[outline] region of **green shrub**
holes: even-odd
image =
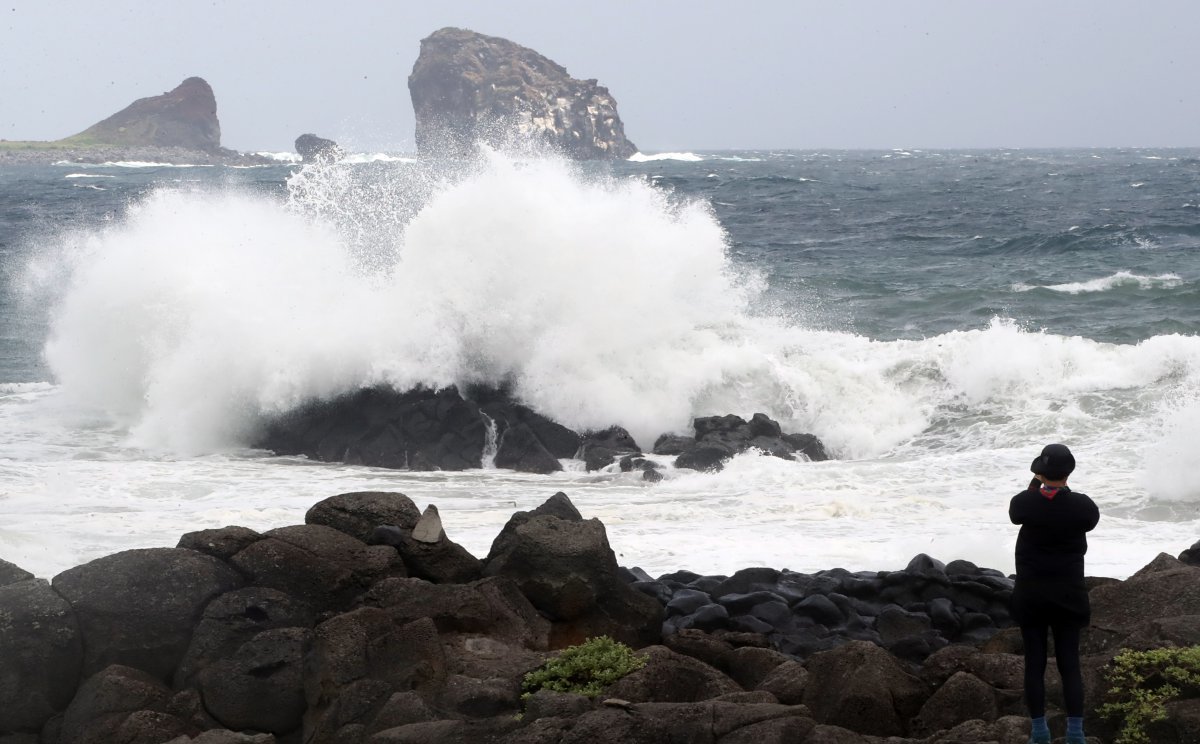
[[[647,660],[644,655],[635,654],[631,648],[606,636],[591,638],[581,644],[564,649],[557,657],[549,660],[539,668],[526,674],[523,683],[523,698],[527,698],[540,689],[580,694],[593,698],[601,694],[604,688],[628,674],[645,666]]]
[[[1193,694],[1200,690],[1200,645],[1182,648],[1161,648],[1144,651],[1122,650],[1107,667],[1106,676],[1111,685],[1107,695],[1107,701],[1098,711],[1103,716],[1120,719],[1122,726],[1116,744],[1149,744],[1146,725],[1167,718],[1166,704],[1188,690]]]

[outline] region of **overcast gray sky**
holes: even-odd
[[[311,131],[359,150],[413,150],[413,115],[406,83],[422,38],[443,25],[464,27],[529,46],[565,66],[575,78],[598,78],[616,97],[627,135],[644,151],[741,148],[1042,147],[1073,146],[1200,146],[1200,4],[1192,0],[1104,0],[786,1],[618,0],[573,3],[556,0],[384,2],[284,0],[0,0],[0,139],[54,139],[74,134],[139,98],[167,91],[192,74],[206,78],[215,90],[224,146],[242,150],[291,150],[296,135]]]

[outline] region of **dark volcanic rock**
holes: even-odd
[[[546,143],[577,159],[625,159],[638,150],[625,136],[613,96],[595,80],[572,79],[562,66],[535,52],[505,39],[456,28],[442,28],[421,41],[420,53],[408,82],[416,118],[416,143],[421,154],[457,155],[470,150],[477,141],[501,146],[520,136]]]
[[[230,561],[252,584],[276,589],[303,601],[316,610],[321,611],[345,605],[376,581],[395,574],[399,560],[394,551],[384,546],[370,546],[335,529],[321,525],[296,525],[267,531],[262,538],[235,555]]]
[[[264,630],[243,644],[232,654],[204,668],[197,677],[205,708],[225,727],[237,730],[247,729],[285,734],[299,728],[306,705],[302,672],[303,658],[312,636],[308,628],[289,627]]]
[[[34,578],[33,574],[9,562],[0,559],[0,587],[29,579]]]
[[[203,151],[215,151],[220,149],[220,127],[216,112],[216,102],[212,89],[206,81],[198,77],[189,77],[173,90],[158,96],[139,99],[127,107],[69,139],[95,144],[126,146],[146,146],[177,147]]]
[[[585,433],[582,437],[579,454],[585,462],[586,469],[590,471],[604,468],[616,461],[618,457],[629,454],[642,455],[641,451],[633,437],[623,428],[617,425],[605,430]]]
[[[414,503],[404,494],[392,492],[352,492],[338,495],[322,500],[309,509],[305,516],[306,524],[320,524],[334,528],[363,542],[367,542],[374,529],[381,525],[391,525],[404,529],[411,530],[420,518],[420,512]]]
[[[1189,548],[1180,553],[1178,559],[1182,562],[1189,565],[1200,566],[1200,541],[1198,541]]]
[[[187,648],[192,629],[208,602],[214,597],[241,585],[242,579],[233,569],[213,557],[189,550],[158,548],[123,551],[62,572],[53,579],[53,588],[70,603],[78,622],[84,645],[83,675],[90,675],[111,664],[121,664],[143,670],[161,679],[169,679]]]
[[[575,457],[581,443],[581,436],[570,429],[547,418],[527,407],[511,400],[506,391],[472,391],[472,398],[479,401],[483,413],[492,419],[497,429],[497,438],[502,439],[509,427],[525,424],[539,443],[554,457],[560,459]]]
[[[358,390],[329,401],[314,402],[288,413],[271,423],[264,437],[255,445],[282,454],[302,454],[316,460],[415,470],[462,470],[481,467],[488,429],[477,405],[463,399],[454,387],[438,390],[416,389],[402,393],[383,387]]]
[[[496,467],[510,469],[518,471],[545,474],[562,470],[562,466],[554,455],[548,451],[529,426],[522,422],[508,428],[501,437],[494,461]]]
[[[310,162],[333,161],[342,157],[344,153],[335,141],[323,138],[311,133],[299,135],[294,144],[295,150],[306,163]]]
[[[37,731],[55,713],[64,709],[70,701],[79,681],[83,652],[81,639],[70,606],[42,580],[27,580],[0,587],[0,733],[15,731]]]
[[[277,590],[263,587],[245,587],[221,595],[208,604],[201,620],[195,627],[188,649],[175,675],[175,686],[182,689],[202,670],[237,653],[238,649],[264,631],[280,628],[311,628],[315,621],[314,611],[305,604]]]
[[[819,722],[847,727],[862,733],[884,736],[904,734],[905,722],[917,712],[927,695],[924,685],[902,669],[895,659],[883,649],[871,643],[853,641],[840,647],[814,655],[807,664],[809,676],[805,685],[804,701]]]
[[[808,434],[783,434],[779,424],[762,413],[756,413],[749,422],[736,415],[714,416],[696,418],[693,423],[695,434],[694,441],[689,442],[689,438],[663,434],[656,443],[654,451],[662,453],[678,452],[675,467],[709,471],[720,470],[730,457],[753,448],[780,458],[795,459],[798,453],[802,458],[815,461],[828,459],[823,446],[815,436]]]
[[[532,604],[555,622],[552,644],[562,646],[580,642],[588,637],[604,634],[635,646],[643,646],[659,640],[663,607],[654,599],[633,589],[620,579],[614,553],[608,543],[604,526],[597,520],[581,520],[568,498],[558,494],[541,507],[542,512],[517,512],[497,537],[485,562],[485,576],[502,576],[512,579]]]
[[[82,684],[63,716],[59,741],[63,744],[105,744],[132,739],[118,737],[117,733],[134,712],[146,710],[166,714],[171,695],[168,688],[157,678],[141,670],[119,665],[112,665],[93,675]]]
[[[186,533],[181,537],[176,547],[204,553],[226,562],[243,549],[262,537],[259,533],[244,527],[228,526],[223,528],[209,529]]]

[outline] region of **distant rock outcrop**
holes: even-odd
[[[139,99],[120,111],[67,140],[90,144],[135,147],[175,147],[208,152],[220,150],[220,127],[216,112],[216,100],[211,86],[200,77],[189,77],[173,90],[161,95]]]
[[[478,142],[504,144],[517,135],[548,143],[576,159],[625,159],[638,150],[626,137],[613,96],[594,79],[580,80],[570,77],[564,67],[532,50],[505,39],[456,28],[442,28],[421,41],[421,50],[408,81],[416,117],[416,144],[423,154],[461,154]]]
[[[295,141],[294,146],[296,151],[302,158],[304,162],[314,162],[320,160],[336,160],[342,156],[343,151],[335,141],[320,137],[314,134],[308,133],[299,136]]]

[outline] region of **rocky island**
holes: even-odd
[[[102,162],[135,161],[196,164],[245,164],[271,161],[221,147],[216,100],[211,86],[201,77],[189,77],[172,90],[160,95],[138,99],[125,108],[75,135],[56,141],[0,141],[0,163],[40,163],[64,160],[74,162]]]
[[[572,78],[564,67],[532,50],[508,40],[457,28],[442,28],[421,41],[420,53],[408,81],[416,118],[416,144],[421,154],[457,155],[468,152],[477,141],[500,146],[519,138],[529,138],[577,159],[625,159],[638,151],[625,135],[614,97],[594,79],[582,80]]]
[[[1025,744],[1029,721],[1023,714],[1021,636],[1008,617],[1009,577],[962,560],[945,563],[920,554],[901,570],[797,572],[757,566],[720,577],[677,571],[658,577],[618,565],[601,521],[585,518],[562,492],[530,511],[514,513],[481,560],[450,539],[433,504],[422,512],[402,493],[360,492],[333,496],[309,508],[303,523],[259,533],[237,525],[183,534],[176,547],[127,550],[66,570],[48,582],[0,559],[0,742],[7,744],[425,744],[968,744]],[[1082,646],[1092,744],[1114,741],[1117,724],[1096,714],[1109,686],[1105,674],[1118,650],[1200,645],[1200,543],[1176,557],[1163,554],[1127,580],[1088,579],[1094,616]],[[582,642],[604,636],[636,649],[636,665],[588,694],[537,686],[526,676]],[[1187,686],[1146,729],[1155,744],[1195,742],[1200,734],[1200,691]],[[1052,726],[1063,717],[1050,688]]]

